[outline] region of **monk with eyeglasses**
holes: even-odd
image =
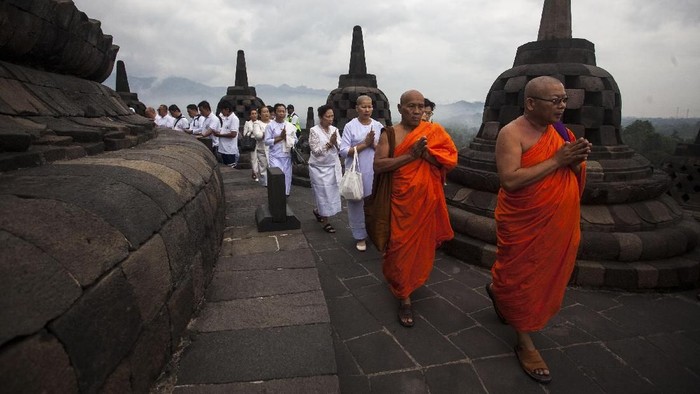
[[[567,103],[566,91],[562,83],[553,77],[544,76],[535,78],[528,82],[524,91],[524,114],[502,128],[497,138],[495,152],[500,185],[495,212],[497,228],[497,256],[492,271],[492,283],[485,287],[494,304],[494,308],[501,321],[513,327],[517,336],[516,355],[524,371],[532,378],[541,383],[551,382],[550,371],[534,345],[530,334],[543,328],[560,309],[566,287],[572,273],[580,240],[580,198],[584,188],[586,161],[592,146],[585,138],[577,138],[561,122]]]

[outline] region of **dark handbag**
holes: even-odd
[[[241,136],[241,138],[239,138],[239,147],[241,151],[251,151],[255,150],[257,141],[256,141],[254,137],[250,136]]]
[[[291,149],[291,153],[292,161],[293,164],[302,165],[306,165],[307,163],[306,159],[304,157],[299,149],[295,146],[294,145]]]
[[[391,219],[391,199],[393,171],[374,175],[372,191],[371,195],[364,198],[364,209],[366,230],[370,239],[380,253],[385,251],[387,245],[390,237]],[[389,144],[389,157],[393,157],[395,144],[395,135],[392,127],[388,126],[381,131],[386,131]]]

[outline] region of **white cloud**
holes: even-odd
[[[401,0],[338,2],[319,0],[304,0],[281,2],[202,0],[171,1],[167,0],[74,0],[76,6],[90,17],[101,21],[103,31],[114,36],[114,42],[121,47],[118,58],[125,61],[130,76],[183,76],[214,87],[234,84],[237,49],[245,50],[250,84],[299,85],[330,90],[337,87],[338,76],[348,72],[353,25],[362,25],[368,72],[377,75],[379,86],[392,102],[407,88],[418,88],[439,104],[460,100],[483,101],[496,77],[511,67],[518,46],[537,39],[543,0],[497,0],[431,1]],[[595,44],[598,65],[613,74],[622,91],[624,115],[674,116],[678,113],[700,117],[700,44],[700,2],[693,0],[662,2],[651,0],[572,0],[572,28],[574,37],[587,39]]]

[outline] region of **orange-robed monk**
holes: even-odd
[[[374,158],[374,173],[392,172],[391,215],[391,233],[383,261],[383,272],[393,294],[400,300],[398,316],[400,324],[410,328],[414,323],[410,294],[427,280],[432,269],[436,248],[443,242],[452,238],[454,234],[450,225],[443,187],[446,173],[457,165],[457,150],[449,134],[437,123],[421,122],[424,108],[424,96],[416,90],[409,90],[402,95],[398,107],[402,121],[394,127],[395,137],[394,157],[389,157],[389,145],[386,133],[382,133]]]
[[[501,188],[498,194],[495,216],[497,227],[497,258],[492,270],[493,283],[485,288],[493,301],[496,312],[501,320],[515,329],[517,337],[516,355],[524,371],[539,383],[548,383],[551,379],[548,368],[535,348],[529,333],[542,329],[548,321],[560,308],[566,286],[573,270],[580,239],[580,197],[584,188],[586,161],[592,145],[583,138],[576,139],[572,132],[559,123],[567,104],[566,90],[560,81],[552,77],[536,77],[528,82],[524,92],[524,114],[502,128],[496,140],[496,161]]]

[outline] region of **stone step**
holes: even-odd
[[[74,142],[72,137],[68,136],[49,135],[45,135],[33,141],[33,145],[48,145],[65,146],[69,146]]]

